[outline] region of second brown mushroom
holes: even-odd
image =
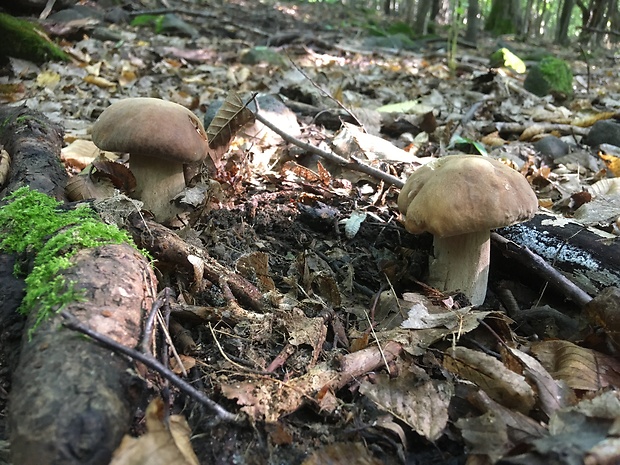
[[[534,216],[538,206],[537,198],[526,179],[518,172],[497,160],[475,155],[455,155],[436,159],[421,167],[408,178],[398,198],[398,208],[405,217],[405,227],[409,232],[417,234],[428,232],[434,236],[434,254],[429,263],[429,285],[447,292],[462,291],[473,305],[482,305],[486,295],[490,257],[490,230],[524,221]]]

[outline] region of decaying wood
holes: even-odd
[[[560,271],[581,289],[589,294],[594,295],[601,290],[620,282],[620,238],[593,228],[586,227],[574,221],[539,212],[531,221],[504,228],[499,231],[501,235],[519,245],[527,248],[541,257]]]
[[[133,416],[133,406],[141,392],[141,381],[130,374],[132,362],[61,326],[61,315],[53,315],[34,331],[31,341],[25,334],[19,364],[14,374],[9,403],[9,416],[12,462],[21,465],[68,464],[83,465],[108,464],[112,453],[128,429]],[[78,252],[71,260],[73,265],[62,273],[69,282],[74,281],[74,289],[84,290],[84,299],[66,306],[65,311],[95,331],[105,334],[122,345],[133,347],[139,343],[143,311],[151,306],[155,297],[156,280],[147,260],[129,245],[110,245]],[[34,310],[29,318],[31,325],[35,314]]]
[[[152,356],[132,349],[124,344],[119,344],[113,339],[92,329],[87,325],[81,322],[68,312],[64,311],[60,315],[64,320],[64,326],[68,328],[89,336],[98,342],[104,347],[111,349],[117,354],[119,353],[124,354],[142,363],[146,366],[158,372],[178,388],[182,392],[197,401],[204,404],[214,412],[220,420],[224,421],[240,423],[244,421],[242,417],[234,414],[230,412],[212,400],[202,392],[196,389],[190,384],[174,374],[172,370],[165,366]]]
[[[590,296],[539,256],[530,251],[527,247],[523,247],[515,243],[496,233],[492,233],[491,237],[494,245],[505,255],[515,260],[530,269],[544,281],[548,283],[581,308],[591,300]]]
[[[63,131],[61,127],[50,121],[40,113],[23,106],[16,107],[6,106],[0,106],[0,143],[9,154],[12,160],[9,182],[0,193],[0,198],[20,187],[27,185],[32,189],[54,197],[59,200],[65,200],[64,187],[68,177],[59,157],[63,141]]]
[[[266,307],[265,299],[257,287],[238,274],[224,266],[209,256],[205,250],[189,245],[171,230],[160,224],[146,219],[140,213],[132,213],[128,218],[127,227],[137,245],[147,250],[164,266],[175,266],[183,270],[193,273],[193,267],[188,258],[192,255],[200,257],[204,263],[204,276],[213,283],[223,287],[229,286],[232,293],[241,303],[257,311],[264,311]]]
[[[0,192],[0,198],[22,186],[28,185],[33,189],[61,200],[64,200],[64,185],[68,176],[60,162],[60,150],[63,140],[63,129],[51,122],[43,115],[24,106],[6,106],[0,106],[0,143],[8,153],[11,159],[11,165],[7,181]],[[16,365],[24,319],[16,310],[20,305],[24,287],[23,278],[13,276],[15,257],[0,253],[0,300],[3,304],[0,309],[0,334],[2,359],[6,361],[12,372]]]

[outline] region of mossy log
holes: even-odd
[[[40,64],[50,60],[57,61],[68,61],[69,57],[60,47],[53,43],[37,25],[29,21],[19,19],[4,13],[0,13],[0,37],[2,37],[2,41],[0,41],[0,57],[9,57],[19,58],[35,62]]]
[[[64,187],[68,178],[66,171],[60,160],[60,152],[63,142],[63,129],[39,112],[30,109],[25,106],[6,106],[0,106],[0,143],[9,154],[11,158],[11,168],[8,182],[0,193],[0,198],[20,187],[26,186],[60,200],[65,200]]]
[[[114,451],[129,428],[133,415],[133,409],[142,391],[140,378],[130,372],[133,362],[62,326],[60,315],[54,315],[39,326],[29,340],[28,333],[24,335],[19,363],[14,375],[9,401],[9,424],[12,462],[21,465],[73,464],[78,465],[107,465]],[[95,331],[106,335],[127,346],[135,347],[139,341],[144,310],[150,308],[154,298],[156,281],[147,260],[129,245],[121,244],[80,250],[72,259],[73,266],[63,272],[68,282],[74,282],[74,288],[84,291],[84,300],[69,305],[64,309]],[[30,326],[36,316],[33,311],[28,322]]]
[[[35,318],[36,308],[23,329],[23,317],[17,311],[22,293],[22,280],[12,276],[16,256],[0,250],[0,328],[2,358],[12,370],[12,384],[9,395],[8,420],[10,431],[12,464],[108,464],[112,453],[129,427],[132,417],[132,403],[141,393],[141,387],[136,378],[129,374],[132,363],[76,333],[62,327],[58,315],[48,320],[34,332],[30,341],[27,334]],[[93,328],[129,346],[135,347],[140,336],[143,312],[152,303],[156,282],[147,260],[128,245],[107,245],[97,248],[83,249],[71,258],[73,265],[62,272],[66,278],[75,282],[74,287],[85,292],[85,300],[71,304],[65,309]],[[64,200],[64,186],[67,176],[59,160],[63,130],[39,113],[24,107],[0,107],[0,142],[12,158],[9,179],[2,192],[2,196],[25,185],[60,200]],[[20,332],[24,334],[21,340],[21,353],[17,362]],[[4,414],[5,401],[0,398],[0,411]],[[0,433],[4,431],[4,418],[0,418]]]

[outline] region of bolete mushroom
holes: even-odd
[[[537,198],[526,179],[519,173],[497,160],[475,155],[455,155],[436,159],[418,169],[408,178],[398,198],[398,208],[405,217],[405,228],[414,235],[429,231],[434,237],[434,257],[430,259],[428,284],[442,291],[462,291],[473,305],[482,305],[486,295],[490,255],[490,230],[524,221],[532,217],[538,208]]]
[[[95,145],[102,150],[129,153],[129,164],[137,184],[133,195],[144,203],[144,208],[151,211],[159,221],[167,221],[181,211],[171,200],[185,188],[183,169],[184,164],[197,162],[207,157],[208,145],[206,134],[200,119],[188,109],[178,104],[154,98],[128,98],[114,103],[104,110],[92,128],[92,138]]]

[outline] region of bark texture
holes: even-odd
[[[59,200],[65,200],[64,187],[68,177],[59,157],[63,141],[63,129],[40,113],[23,106],[16,107],[8,106],[0,106],[0,142],[11,157],[11,164],[10,179],[8,183],[0,193],[0,197],[4,197],[8,193],[26,185],[33,189],[51,196]]]
[[[69,464],[82,465],[107,465],[113,452],[129,428],[135,402],[141,391],[141,382],[129,373],[132,362],[61,326],[61,316],[55,315],[43,323],[34,333],[31,340],[24,334],[19,364],[14,374],[9,401],[9,421],[12,463],[23,465]],[[155,278],[146,259],[128,245],[110,245],[92,249],[84,249],[72,258],[73,266],[63,273],[69,281],[74,281],[74,288],[84,290],[84,301],[67,305],[66,310],[96,331],[107,335],[123,345],[135,347],[139,341],[144,310],[151,307],[155,293]]]

